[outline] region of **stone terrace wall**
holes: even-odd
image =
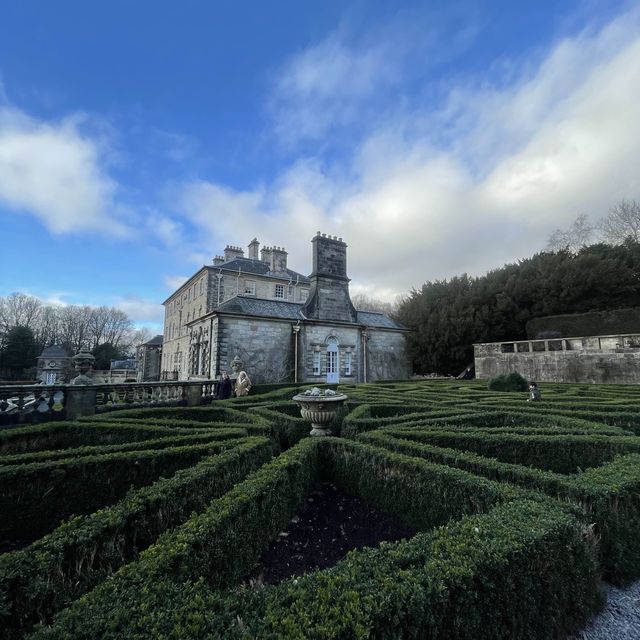
[[[573,382],[627,384],[640,384],[640,335],[619,335],[615,336],[596,336],[549,340],[539,340],[478,344],[474,345],[476,378],[487,379],[500,374],[518,372],[529,380],[548,382]]]

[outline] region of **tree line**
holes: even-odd
[[[640,238],[622,225],[618,235],[609,235],[610,244],[603,242],[589,245],[586,241],[579,246],[566,244],[494,270],[481,277],[471,277],[466,274],[441,281],[428,281],[418,290],[414,290],[400,305],[396,317],[413,330],[408,339],[415,372],[424,373],[458,374],[473,361],[473,343],[526,340],[526,323],[535,317],[616,309],[640,306]],[[640,222],[640,206],[632,202],[637,211]]]
[[[0,297],[0,376],[12,379],[22,378],[35,365],[37,356],[48,346],[60,345],[72,356],[82,347],[89,348],[96,357],[96,369],[108,369],[112,359],[122,359],[134,355],[136,346],[152,337],[147,329],[136,329],[133,323],[124,312],[114,307],[81,305],[57,305],[47,304],[35,297],[20,293],[13,293],[5,297]]]

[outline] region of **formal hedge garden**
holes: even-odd
[[[339,387],[350,399],[332,426],[333,437],[313,439],[291,398],[301,387],[277,387],[262,393],[196,408],[178,407],[116,411],[87,419],[0,430],[0,636],[7,639],[126,638],[563,638],[581,628],[602,605],[601,579],[621,586],[640,577],[640,389],[625,386],[541,385],[542,402],[527,403],[527,392],[490,391],[485,383],[452,380],[381,383]],[[417,531],[412,538],[353,551],[334,565],[269,586],[245,580],[268,547],[282,533],[319,482],[329,481]]]

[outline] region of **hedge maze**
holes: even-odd
[[[599,579],[622,585],[640,576],[640,389],[619,386],[541,385],[542,403],[526,403],[526,394],[489,392],[481,382],[423,381],[339,387],[350,399],[332,429],[341,437],[309,438],[309,428],[290,399],[300,388],[290,387],[197,408],[177,407],[119,411],[97,417],[0,431],[0,538],[7,550],[0,557],[0,631],[3,638],[64,639],[93,638],[562,638],[581,627],[602,604]],[[242,582],[268,546],[283,531],[316,484],[328,480],[418,530],[414,538],[351,552],[334,566],[266,587]]]

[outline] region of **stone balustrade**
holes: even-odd
[[[79,385],[0,385],[0,425],[36,422],[54,419],[70,419],[123,408],[182,405],[195,406],[209,402],[216,397],[218,381],[214,380],[199,380],[195,381],[171,381],[111,384]]]

